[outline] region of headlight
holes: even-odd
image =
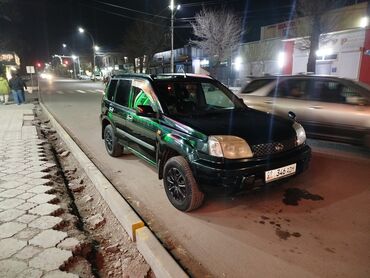
[[[218,157],[222,157],[230,159],[234,159],[249,158],[254,156],[247,142],[239,137],[226,135],[218,136],[210,136],[208,139],[208,150],[210,155]]]
[[[295,130],[297,138],[297,145],[299,145],[303,144],[306,140],[306,134],[304,129],[298,122],[294,122],[293,127]]]

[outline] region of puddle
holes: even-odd
[[[287,205],[297,206],[299,201],[303,199],[308,200],[319,201],[325,199],[321,196],[316,194],[312,194],[305,190],[304,190],[297,188],[289,188],[285,190],[285,191],[283,199],[283,203]]]

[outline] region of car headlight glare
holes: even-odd
[[[249,158],[254,156],[247,142],[241,138],[235,136],[225,135],[221,135],[217,136],[210,136],[208,140],[208,146],[209,154],[213,156],[226,158],[230,159],[234,159]]]
[[[306,134],[304,128],[298,122],[294,122],[293,127],[296,133],[297,139],[297,145],[299,145],[303,144],[306,140]]]

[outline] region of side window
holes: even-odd
[[[120,80],[117,87],[115,98],[115,102],[123,106],[128,106],[129,100],[130,95],[131,81],[127,80]]]
[[[139,104],[140,105],[147,105],[152,106],[153,110],[155,109],[154,106],[151,101],[149,96],[145,92],[144,90],[138,87],[134,86],[132,86],[132,98],[131,107],[136,110]]]
[[[293,79],[289,80],[284,80],[280,82],[279,83],[270,93],[269,96],[274,97],[286,98],[297,99],[305,99],[307,95],[307,85],[308,81],[303,79]]]
[[[365,98],[361,96],[360,89],[355,87],[346,86],[342,86],[341,96],[346,104],[353,104],[357,105],[366,102]]]
[[[339,83],[335,81],[329,80],[314,80],[311,82],[309,98],[311,100],[326,102],[338,103],[342,103],[345,102],[345,98],[342,95],[342,85]]]
[[[106,97],[108,100],[113,101],[114,101],[114,96],[116,88],[117,82],[117,80],[111,80],[111,81],[108,88],[107,87]]]

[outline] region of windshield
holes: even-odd
[[[189,81],[158,80],[154,82],[157,89],[158,97],[165,112],[170,115],[183,115],[204,114],[204,113],[234,109],[242,106],[237,100],[234,94],[224,87],[215,82],[202,80],[202,81],[193,80]]]

